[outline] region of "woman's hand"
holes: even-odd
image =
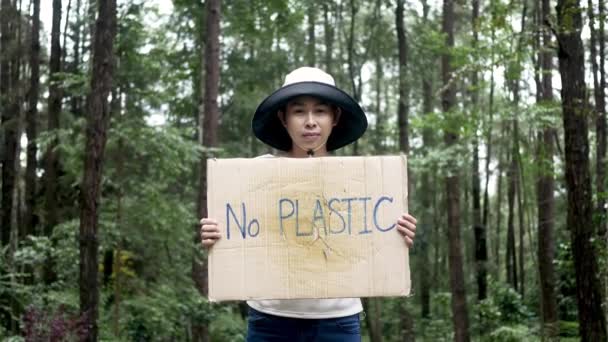
[[[204,218],[200,220],[201,227],[200,231],[201,237],[201,242],[203,246],[209,248],[213,246],[221,237],[220,230],[219,232],[218,224],[217,220],[208,218]]]
[[[397,221],[397,228],[403,237],[409,249],[413,246],[415,235],[416,229],[416,225],[417,221],[416,218],[405,212]]]

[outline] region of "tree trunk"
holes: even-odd
[[[113,45],[116,34],[116,0],[98,1],[98,14],[93,42],[91,90],[87,100],[88,111],[86,137],[86,146],[84,166],[84,173],[81,190],[80,235],[80,311],[85,318],[89,329],[85,341],[98,341],[98,328],[97,324],[99,296],[98,277],[98,209],[101,192],[101,185],[105,147],[110,116],[108,98],[111,89],[114,69]]]
[[[455,160],[451,160],[449,174],[446,178],[446,193],[448,217],[449,271],[450,279],[452,315],[454,327],[454,340],[458,342],[470,340],[464,276],[462,250],[460,232],[460,185],[457,166]],[[452,81],[451,53],[446,51],[441,56],[443,89],[441,95],[443,111],[447,114],[453,109],[456,101],[456,95],[455,82]],[[445,46],[446,50],[454,47],[454,5],[453,0],[443,0],[442,32],[446,35]],[[448,149],[456,145],[459,139],[456,128],[447,128],[444,134],[445,145]]]
[[[429,257],[429,248],[431,241],[433,241],[434,230],[433,223],[436,216],[434,209],[434,205],[435,187],[432,181],[434,175],[427,169],[421,171],[420,177],[421,181],[420,189],[422,210],[420,228],[417,233],[416,240],[416,248],[418,252],[418,272],[420,272],[420,284],[421,318],[430,318],[430,295],[433,284],[437,287],[437,278],[431,282],[431,271]],[[422,107],[423,115],[427,116],[432,114],[433,110],[431,77],[427,75],[421,78],[422,82]],[[430,149],[435,145],[434,138],[432,129],[424,128],[422,133],[425,150]],[[424,0],[422,1],[423,13],[423,21],[424,27],[428,27],[429,23],[428,19],[429,9],[429,4]],[[433,267],[436,271],[439,263],[435,260]],[[428,71],[435,70],[431,66]],[[434,248],[438,249],[439,245]],[[423,325],[420,329],[424,329]],[[403,3],[399,0],[398,3]]]
[[[517,190],[518,207],[519,229],[519,242],[518,246],[519,254],[519,291],[522,297],[522,299],[525,298],[525,284],[524,253],[525,243],[524,245],[525,230],[526,232],[525,226],[524,213],[526,207],[525,202],[524,181],[523,166],[522,168],[521,154],[518,147],[516,157],[518,168]]]
[[[518,290],[517,266],[515,246],[515,200],[517,184],[517,175],[518,171],[516,159],[515,147],[513,147],[511,153],[511,159],[508,174],[508,220],[507,235],[506,258],[506,275],[507,283],[510,284],[513,289]],[[513,121],[513,131],[516,133],[517,121]],[[514,133],[513,134],[513,139],[516,139]]]
[[[367,314],[365,316],[365,321],[368,328],[369,338],[371,342],[382,342],[383,338],[381,324],[379,307],[377,303],[380,298],[363,298],[362,302],[364,310]]]
[[[601,100],[599,101],[605,101],[605,92],[607,88],[606,79],[606,67],[605,69],[606,55],[605,42],[606,36],[605,29],[606,17],[604,4],[604,0],[598,0],[598,18],[604,18],[604,20],[599,20],[599,30],[598,34],[599,38],[599,72],[600,78],[599,87],[601,90]],[[603,241],[602,247],[604,250],[608,250],[608,219],[606,209],[606,197],[604,196],[598,203],[598,208],[601,208],[603,211],[598,229],[598,235],[601,241]],[[606,146],[606,128],[605,124],[606,116],[606,107],[605,102],[604,103],[602,112],[604,116],[602,120],[604,127],[603,132],[597,132],[597,136],[603,136],[603,145],[602,149],[603,153],[602,158],[602,172],[605,180]],[[605,319],[607,319],[606,328],[608,331],[608,271],[604,269],[604,287],[605,291],[604,296]],[[605,187],[597,189],[598,193],[605,193]],[[603,184],[598,181],[598,184]],[[598,145],[598,151],[600,148]]]
[[[385,153],[384,148],[384,139],[386,136],[385,129],[386,123],[386,114],[382,112],[382,88],[384,81],[382,58],[379,51],[375,51],[375,68],[376,66],[375,75],[375,102],[376,124],[375,126],[373,143],[374,149],[376,155],[381,155]]]
[[[355,72],[355,34],[356,16],[358,12],[359,8],[357,4],[357,0],[350,0],[351,18],[347,45],[348,55],[348,70],[352,87],[352,94],[355,101],[360,102],[360,89],[361,85],[360,76],[359,77],[359,82],[357,82],[357,76]],[[353,148],[353,155],[358,155],[358,141],[356,141],[352,144]]]
[[[306,61],[310,67],[316,67],[316,48],[315,43],[316,45],[315,30],[315,21],[316,13],[315,6],[312,0],[308,6],[308,11],[307,15],[308,21],[308,33],[307,52],[307,56]]]
[[[503,204],[502,205],[503,195],[503,168],[505,163],[504,158],[505,151],[502,148],[499,153],[499,157],[497,169],[498,169],[497,176],[497,191],[495,207],[496,217],[496,221],[494,242],[495,268],[495,277],[497,281],[500,279],[500,247],[501,243],[500,238],[502,215],[501,211]],[[503,126],[500,133],[502,133],[501,138],[505,136],[505,126],[504,122],[500,125]]]
[[[28,142],[27,149],[27,163],[25,177],[25,196],[24,235],[31,235],[35,234],[35,228],[38,222],[37,216],[35,216],[36,208],[36,192],[37,146],[36,142],[37,136],[37,118],[38,114],[37,107],[39,95],[40,51],[40,41],[39,37],[40,27],[40,0],[33,0],[33,10],[30,55],[29,63],[31,72],[30,81],[30,88],[28,94],[28,109],[26,113],[26,134]]]
[[[19,85],[20,51],[20,12],[7,0],[3,0],[0,5],[0,29],[1,39],[0,44],[2,51],[0,58],[0,122],[3,132],[0,163],[2,164],[2,173],[1,180],[2,188],[0,230],[0,249],[7,247],[5,255],[1,256],[7,263],[0,272],[0,277],[6,269],[11,269],[11,260],[16,240],[11,241],[12,233],[17,232],[16,215],[18,203],[15,197],[18,184],[17,180],[18,164],[18,145],[20,133],[20,89]],[[0,294],[0,317],[1,323],[10,332],[15,332],[18,322],[12,318],[18,315],[16,301],[5,293]],[[15,281],[12,275],[6,280]],[[10,294],[12,285],[8,285]]]
[[[333,54],[334,32],[334,28],[332,23],[330,19],[330,3],[333,9],[333,1],[328,0],[323,2],[324,20],[324,28],[325,50],[325,71],[333,76]]]
[[[219,62],[220,50],[219,38],[220,34],[221,0],[207,0],[206,5],[206,36],[205,53],[204,98],[203,113],[199,116],[202,123],[202,129],[200,133],[203,147],[216,147],[218,143],[219,108],[217,100],[219,92],[220,76],[220,66]],[[192,265],[192,277],[199,292],[202,296],[207,297],[208,289],[207,259],[200,260],[199,253],[195,253]],[[206,161],[204,157],[199,163],[199,188],[197,213],[200,218],[207,217],[207,176]],[[209,321],[195,323],[193,338],[194,342],[209,342]],[[200,244],[199,225],[194,228],[194,240],[196,248],[199,249]]]
[[[400,150],[407,155],[409,152],[409,139],[408,134],[409,124],[408,120],[409,102],[409,88],[407,83],[408,63],[408,44],[404,26],[403,6],[404,6],[403,0],[397,0],[396,18],[396,22],[398,42],[399,70],[399,98],[398,113],[399,135],[399,144]]]
[[[548,126],[537,133],[537,143],[536,164],[538,165],[537,184],[538,232],[538,250],[541,302],[542,334],[550,340],[557,340],[559,333],[555,274],[553,262],[555,253],[554,236],[554,217],[555,213],[554,188],[554,172],[553,159],[554,153],[553,136],[556,130]],[[551,36],[548,27],[541,26],[542,36],[542,49],[538,49],[538,61],[540,69],[540,75],[537,98],[541,105],[549,105],[553,102],[552,75],[553,66],[551,48]],[[550,15],[550,0],[541,0],[540,18],[543,22],[547,21]]]
[[[598,235],[604,242],[603,248],[608,248],[608,221],[606,209],[606,199],[604,181],[605,183],[606,165],[607,137],[606,118],[606,104],[605,102],[606,96],[605,92],[607,88],[606,79],[606,71],[605,64],[606,60],[605,49],[605,43],[606,35],[605,31],[606,15],[604,12],[604,0],[598,0],[598,17],[602,18],[599,22],[599,32],[597,32],[598,39],[599,61],[599,83],[594,92],[596,106],[596,110],[598,114],[596,124],[597,128],[596,131],[597,139],[596,160],[597,164],[596,169],[597,174],[596,185],[596,191],[598,195],[598,200],[597,207],[600,212],[600,223],[598,229]],[[606,311],[608,316],[608,305],[606,305]]]
[[[18,122],[17,113],[13,111],[13,99],[14,95],[17,90],[17,84],[12,84],[13,66],[12,62],[17,42],[15,37],[16,33],[15,27],[16,23],[14,9],[10,0],[2,0],[0,9],[2,14],[0,27],[2,54],[0,61],[0,97],[1,123],[3,130],[2,148],[3,152],[1,160],[2,166],[2,197],[1,208],[2,212],[1,225],[1,240],[0,248],[9,245],[12,231],[11,217],[14,209],[13,194],[15,186],[15,168],[16,130]]]
[[[54,136],[46,152],[45,175],[45,219],[44,236],[51,237],[53,229],[58,223],[58,183],[59,161],[58,148],[59,140],[57,134],[60,127],[60,119],[63,95],[58,83],[58,75],[61,71],[61,60],[60,29],[62,9],[62,4],[61,0],[53,0],[53,12],[51,36],[51,52],[49,68],[49,87],[48,110],[48,129]],[[46,284],[52,283],[56,277],[52,259],[49,254],[45,263],[44,272],[44,279]]]
[[[477,300],[484,300],[487,296],[487,291],[486,266],[487,258],[486,235],[486,228],[482,221],[481,204],[481,180],[479,170],[479,143],[477,134],[474,135],[474,144],[472,174],[473,220],[473,228],[475,240],[475,258],[477,289]],[[473,35],[473,50],[476,50],[478,42],[479,0],[473,0],[472,5],[472,12],[471,23]],[[471,99],[474,113],[473,117],[479,118],[478,107],[478,74],[474,70],[471,77],[471,84],[472,88]]]
[[[557,9],[558,26],[557,31],[559,67],[562,87],[562,108],[565,139],[566,172],[566,181],[568,197],[568,209],[567,222],[570,232],[575,267],[580,336],[582,341],[607,341],[607,337],[604,312],[601,306],[603,302],[596,252],[592,243],[596,233],[592,217],[593,211],[592,207],[588,133],[587,121],[589,114],[584,77],[584,50],[580,34],[582,27],[581,8],[578,0],[558,0]]]
[[[70,66],[70,71],[73,75],[77,75],[79,73],[79,69],[81,57],[81,43],[82,21],[80,12],[81,10],[81,0],[77,0],[75,12],[76,22],[74,25],[73,40],[73,55],[74,53],[72,62]],[[81,108],[82,106],[82,98],[76,94],[72,94],[70,100],[70,110],[75,117],[82,117],[82,112]]]

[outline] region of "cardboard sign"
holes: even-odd
[[[410,278],[408,250],[403,238],[396,228],[396,222],[401,213],[407,212],[407,172],[405,156],[365,157],[277,158],[270,156],[252,159],[211,159],[207,160],[208,174],[208,216],[217,219],[222,237],[211,250],[209,256],[209,299],[214,301],[231,300],[361,297],[407,295],[410,290]]]

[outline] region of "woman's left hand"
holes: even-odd
[[[417,221],[416,218],[405,212],[397,221],[397,228],[400,233],[403,237],[409,249],[413,246],[416,230],[416,225]]]

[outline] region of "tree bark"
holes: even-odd
[[[36,192],[37,146],[36,142],[37,136],[37,118],[38,114],[37,107],[39,95],[40,59],[40,41],[39,37],[40,27],[40,0],[33,0],[33,10],[30,55],[29,63],[31,72],[30,79],[30,88],[28,94],[28,109],[26,113],[26,134],[28,142],[27,147],[27,163],[25,177],[25,200],[24,235],[34,235],[38,220],[35,215],[36,209]]]
[[[18,120],[17,115],[12,104],[14,94],[17,90],[17,85],[12,84],[13,65],[11,64],[16,48],[15,30],[14,9],[10,0],[2,0],[0,8],[2,17],[0,28],[2,52],[2,56],[0,56],[0,96],[1,124],[4,131],[2,142],[2,146],[3,154],[1,159],[2,167],[2,177],[1,228],[1,242],[0,247],[9,245],[12,227],[11,216],[14,209],[13,193],[15,185],[15,148],[16,131]]]
[[[44,236],[51,237],[54,228],[58,223],[58,187],[59,155],[58,150],[59,140],[57,134],[60,127],[60,119],[63,95],[58,83],[58,75],[61,71],[61,60],[60,29],[62,10],[62,4],[61,0],[53,0],[53,12],[51,36],[51,53],[49,67],[49,86],[48,109],[48,129],[54,136],[46,152],[45,169],[45,215]],[[56,275],[51,257],[47,256],[44,268],[44,277],[45,283],[49,284],[55,281]]]
[[[603,46],[605,38],[603,29],[606,18],[603,18],[603,13],[600,14],[600,28],[598,33],[595,27],[595,17],[592,0],[588,0],[588,10],[590,34],[590,40],[589,44],[593,78],[594,102],[596,130],[596,195],[597,199],[596,210],[598,218],[598,235],[603,241],[606,230],[606,211],[605,206],[606,202],[605,187],[606,143],[606,118],[605,93],[604,48]],[[598,11],[603,12],[603,0],[599,0],[598,7]],[[599,65],[598,64],[598,53],[599,55]]]
[[[93,42],[91,89],[87,99],[88,110],[86,136],[86,149],[84,165],[84,174],[81,189],[80,236],[80,311],[87,321],[88,331],[85,341],[98,341],[98,328],[97,323],[99,298],[98,275],[98,214],[105,148],[110,117],[108,98],[112,85],[114,69],[114,60],[113,49],[116,32],[116,0],[98,1],[98,14]]]
[[[334,5],[333,1],[327,0],[323,2],[324,20],[324,29],[325,51],[325,71],[331,75],[333,75],[333,55],[334,33],[334,28],[332,23],[330,19],[330,3],[332,10]]]
[[[218,143],[219,110],[218,99],[220,79],[220,44],[219,40],[220,34],[221,0],[207,0],[206,5],[206,37],[205,48],[204,103],[202,117],[202,129],[199,133],[202,139],[202,146],[208,148],[216,147]],[[199,293],[206,298],[208,294],[208,276],[207,272],[208,266],[207,259],[200,260],[199,253],[195,253],[192,265],[192,276]],[[206,159],[202,158],[199,165],[199,188],[197,213],[200,218],[207,217],[207,178]],[[209,342],[209,322],[198,322],[194,328],[193,341],[198,342]],[[198,250],[200,244],[199,225],[195,226],[194,233],[194,243]]]
[[[501,226],[502,218],[503,216],[501,212],[503,197],[503,175],[504,173],[503,168],[505,163],[504,156],[505,152],[502,148],[499,153],[499,157],[497,169],[498,169],[497,176],[497,191],[495,207],[496,217],[496,222],[494,238],[494,251],[496,267],[495,268],[496,272],[495,276],[497,281],[500,279],[500,247],[501,243],[500,238]],[[504,138],[506,129],[506,125],[503,121],[501,124],[502,127],[501,132],[501,138]]]
[[[73,36],[73,58],[72,62],[70,66],[70,73],[76,75],[79,73],[79,69],[81,60],[81,42],[82,22],[80,11],[81,13],[81,0],[76,0],[76,7],[75,11],[76,15],[76,21],[74,25]],[[82,98],[76,94],[72,94],[70,100],[70,110],[75,117],[82,117]]]
[[[459,342],[470,341],[468,315],[466,301],[466,294],[463,270],[462,249],[460,233],[460,184],[458,175],[459,171],[454,160],[451,160],[449,174],[445,179],[448,216],[449,265],[450,285],[452,294],[451,298],[452,316],[454,327],[454,340]],[[448,116],[455,105],[456,99],[456,93],[455,84],[452,80],[453,73],[451,63],[451,52],[446,50],[454,48],[454,0],[443,0],[442,32],[446,35],[444,51],[441,58],[443,88],[441,96],[443,110]],[[444,133],[444,141],[448,149],[456,145],[459,139],[456,128],[447,128]]]
[[[407,83],[408,63],[408,46],[407,37],[405,31],[403,10],[404,12],[404,0],[397,0],[396,19],[397,36],[398,40],[399,72],[399,96],[398,113],[399,135],[399,143],[400,151],[403,151],[406,155],[409,154],[409,138],[408,134],[409,124],[408,116],[409,108],[409,88]]]
[[[422,214],[421,227],[417,233],[416,242],[418,254],[420,281],[421,318],[430,318],[430,301],[432,284],[436,284],[436,279],[431,283],[430,275],[431,271],[429,260],[429,246],[432,239],[434,217],[438,216],[434,210],[434,201],[435,187],[432,181],[433,175],[429,170],[425,169],[421,173],[420,177],[421,181],[421,186],[420,190],[421,194]],[[425,75],[422,79],[422,89],[423,101],[422,105],[423,115],[431,115],[433,111],[432,90],[432,77]],[[435,144],[434,135],[432,129],[425,127],[422,132],[423,138],[423,146],[427,149],[432,148]],[[423,21],[424,27],[428,27],[429,23],[428,16],[430,7],[427,2],[422,0],[423,14]],[[435,261],[435,270],[437,267],[437,261]],[[397,1],[403,5],[402,0]],[[435,70],[431,66],[430,71]]]
[[[308,11],[307,15],[308,23],[308,32],[307,53],[307,57],[306,59],[309,66],[314,67],[316,66],[316,44],[315,25],[316,27],[315,21],[316,15],[315,4],[311,1],[308,6]]]
[[[473,227],[475,242],[475,260],[477,287],[477,300],[484,300],[487,296],[486,264],[487,260],[486,231],[485,225],[482,221],[481,204],[481,179],[479,171],[479,142],[477,134],[474,135],[474,144],[472,174],[473,220]],[[472,12],[471,23],[473,35],[473,50],[477,49],[478,41],[479,0],[473,0],[472,5]],[[478,118],[478,74],[474,70],[471,76],[471,87],[472,85],[471,100],[474,113],[473,117]]]
[[[507,235],[506,258],[506,275],[507,283],[510,284],[513,289],[518,290],[517,261],[515,246],[515,200],[517,184],[517,166],[515,148],[515,143],[513,145],[510,157],[511,159],[507,175],[508,181],[508,218]],[[517,121],[513,121],[513,131],[516,132],[517,125]],[[517,139],[514,132],[512,139]]]
[[[565,138],[566,180],[568,199],[567,223],[569,227],[575,266],[580,337],[582,341],[607,341],[607,337],[604,312],[601,306],[603,302],[597,257],[592,241],[596,233],[592,216],[593,212],[589,158],[589,149],[587,120],[590,113],[586,97],[586,88],[584,78],[584,49],[580,35],[582,28],[581,8],[578,0],[558,0],[557,9],[558,26],[557,30],[559,69],[561,77],[562,112]]]
[[[541,302],[542,334],[550,340],[557,340],[559,332],[555,274],[553,263],[555,253],[554,222],[555,209],[554,190],[554,170],[553,159],[554,153],[553,136],[555,132],[554,128],[547,126],[537,133],[537,147],[536,158],[538,167],[537,182],[538,234],[538,250]],[[540,105],[550,105],[553,101],[552,72],[553,68],[551,48],[551,37],[548,27],[540,26],[542,42],[542,49],[538,49],[538,62],[540,69],[540,75],[537,98]],[[550,0],[541,0],[540,17],[543,23],[549,21],[550,11]]]
[[[15,198],[17,183],[18,141],[20,121],[19,105],[20,101],[19,96],[19,41],[17,27],[20,23],[20,15],[16,9],[9,0],[3,0],[0,4],[0,45],[2,53],[0,57],[0,124],[3,130],[2,145],[2,155],[0,159],[2,166],[1,178],[2,192],[0,207],[1,212],[0,225],[0,248],[8,247],[3,259],[8,261],[0,271],[0,276],[4,275],[5,270],[10,268],[12,254],[14,250],[14,244],[11,244],[11,234],[18,228],[15,221],[15,215],[18,203]],[[17,322],[13,319],[15,312],[15,300],[5,293],[0,294],[0,323],[10,332],[14,332]]]
[[[380,317],[380,312],[378,308],[377,302],[378,298],[363,298],[362,302],[364,310],[367,314],[365,316],[365,321],[367,325],[368,329],[369,338],[371,342],[382,342],[383,338]]]

